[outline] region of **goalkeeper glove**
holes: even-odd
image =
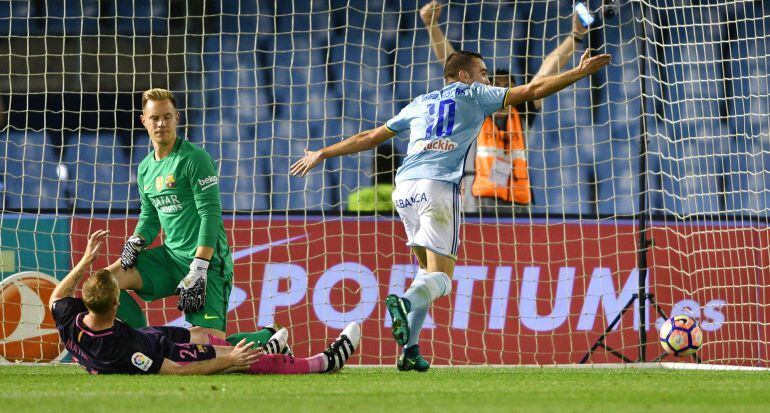
[[[140,252],[144,250],[146,246],[146,240],[140,235],[132,235],[125,243],[122,251],[120,260],[122,269],[126,270],[135,266],[137,258]]]
[[[199,258],[195,258],[190,265],[190,270],[187,276],[181,280],[176,289],[175,293],[179,295],[178,310],[185,312],[198,312],[204,307],[206,295],[207,271],[209,265],[209,261]]]

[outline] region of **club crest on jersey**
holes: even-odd
[[[164,182],[164,180],[163,176],[157,176],[155,180],[155,186],[157,191],[162,191]]]
[[[132,355],[131,360],[132,364],[141,370],[147,372],[154,362],[149,357],[140,352],[136,352]]]
[[[173,174],[172,174],[165,177],[161,176],[156,177],[155,184],[157,191],[161,191],[165,188],[171,189],[175,188],[176,183],[175,178]]]
[[[424,151],[429,151],[446,152],[451,151],[457,148],[457,143],[449,139],[444,138],[427,141],[421,141],[417,142],[413,148],[409,150],[409,154],[417,153]]]

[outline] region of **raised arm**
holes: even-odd
[[[596,72],[609,64],[611,57],[609,54],[605,54],[594,56],[590,56],[589,50],[586,50],[581,58],[579,66],[556,75],[544,77],[537,77],[527,84],[509,89],[504,102],[504,106],[517,105],[523,102],[538,100],[557,92],[577,81]]]
[[[566,38],[552,51],[545,57],[539,69],[535,75],[535,78],[555,75],[568,63],[578,43],[582,42],[588,29],[581,24],[577,14],[573,14],[572,23],[572,33]],[[540,110],[542,103],[542,99],[534,100],[534,106]]]
[[[456,51],[451,44],[446,38],[438,23],[443,5],[434,0],[424,5],[420,10],[420,16],[428,31],[432,48],[439,62],[444,65],[448,56]]]
[[[109,231],[103,230],[98,230],[89,236],[88,242],[83,256],[79,261],[67,275],[55,288],[51,295],[49,302],[49,308],[57,300],[66,297],[72,297],[77,286],[83,278],[84,271],[98,258],[103,239],[109,234]]]
[[[390,130],[384,125],[374,129],[363,131],[344,140],[335,144],[321,149],[317,151],[311,151],[305,150],[305,154],[303,158],[293,164],[290,169],[291,174],[297,176],[304,176],[313,168],[324,160],[328,158],[361,152],[366,150],[373,149],[381,143],[393,137],[397,134]]]

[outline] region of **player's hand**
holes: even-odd
[[[305,148],[305,154],[303,158],[291,165],[290,171],[291,175],[303,177],[306,176],[309,171],[316,166],[323,160],[321,155],[321,151],[310,151]]]
[[[187,276],[181,280],[176,289],[175,294],[179,294],[178,309],[184,312],[199,312],[205,305],[207,277],[207,270],[209,265],[209,261],[199,258],[195,258],[190,265],[190,270]]]
[[[92,233],[89,237],[85,251],[83,256],[80,261],[88,265],[92,264],[99,256],[102,243],[105,237],[109,234],[109,230],[97,230],[96,232]]]
[[[131,235],[124,245],[120,260],[122,269],[126,270],[135,266],[137,258],[140,252],[144,250],[146,246],[146,240],[140,235]]]
[[[437,24],[441,14],[443,5],[435,1],[431,1],[423,6],[420,10],[420,16],[426,26],[432,26]]]
[[[572,23],[572,29],[573,33],[577,33],[580,35],[582,35],[588,32],[588,28],[584,27],[581,21],[578,16],[577,12],[575,12],[574,14],[573,12]]]
[[[259,359],[263,353],[262,348],[252,349],[254,342],[246,342],[246,339],[242,339],[237,345],[232,348],[230,352],[226,357],[228,357],[233,367],[244,369],[246,369],[252,364],[259,360]]]
[[[604,54],[593,56],[590,55],[590,50],[586,49],[581,58],[578,68],[579,72],[585,76],[587,76],[597,72],[598,71],[609,64],[611,60],[611,55],[607,54]]]

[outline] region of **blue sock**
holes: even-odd
[[[421,331],[426,317],[428,312],[427,308],[423,309],[414,309],[408,313],[407,318],[409,323],[410,337],[405,347],[405,354],[407,349],[411,347],[416,347],[418,343],[419,337]]]
[[[404,354],[408,354],[406,349],[417,345],[419,339],[419,335],[425,320],[427,313],[428,306],[432,302],[421,284],[417,281],[426,276],[426,270],[419,269],[410,287],[402,298],[408,310],[407,319],[409,323],[410,335],[410,339],[404,347]],[[411,300],[417,300],[416,305]]]

